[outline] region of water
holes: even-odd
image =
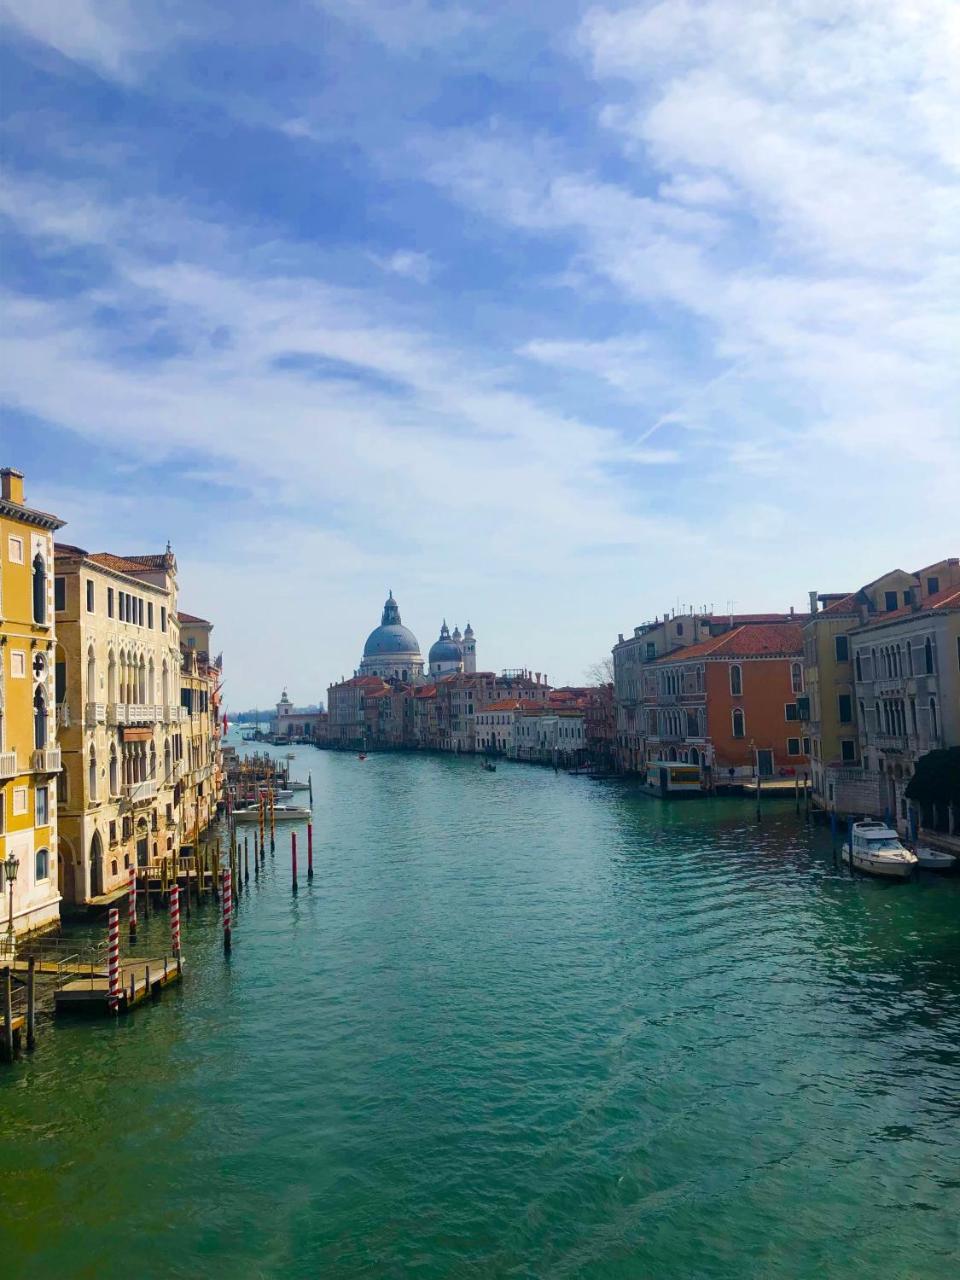
[[[488,775],[472,760],[373,755],[366,761],[300,748],[293,769],[315,784],[316,880],[290,895],[288,829],[241,903],[232,960],[224,962],[212,907],[185,921],[186,983],[120,1022],[47,1028],[36,1053],[0,1075],[0,1270],[5,1277],[231,1277],[655,1277],[659,1280],[941,1277],[957,1272],[960,1211],[960,883],[929,879],[907,887],[852,879],[833,865],[828,833],[797,821],[792,803],[771,805],[758,829],[748,800],[660,803],[628,787],[502,763]],[[168,921],[159,915],[140,951],[163,949]]]

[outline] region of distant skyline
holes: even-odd
[[[235,0],[0,0],[3,156],[0,190],[0,461],[25,471],[28,501],[69,521],[60,537],[92,550],[177,552],[182,608],[213,620],[230,707],[273,706],[284,686],[298,705],[324,700],[328,682],[352,673],[390,587],[425,656],[443,620],[475,626],[480,668],[528,667],[573,684],[638,622],[691,603],[745,611],[805,609],[809,590],[847,591],[895,566],[910,570],[960,550],[960,325],[956,294],[960,259],[960,11],[952,0],[783,0],[592,4],[407,0]]]

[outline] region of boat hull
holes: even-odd
[[[852,856],[852,865],[856,870],[882,878],[903,880],[909,879],[913,872],[915,864],[890,860],[886,861],[879,858],[854,852]],[[851,863],[851,856],[849,850],[845,848],[843,852],[844,862]]]

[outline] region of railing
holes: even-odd
[[[158,785],[156,779],[152,779],[124,785],[124,796],[133,804],[139,804],[148,803],[156,797]]]
[[[0,752],[0,779],[8,779],[17,775],[17,755],[16,751],[8,751],[6,752]]]
[[[31,767],[34,772],[47,773],[55,773],[61,771],[61,752],[59,747],[37,749],[33,752],[31,758]]]
[[[106,723],[110,726],[126,725],[127,721],[127,708],[125,704],[119,703],[108,703],[106,711]]]
[[[126,707],[127,724],[138,724],[153,723],[159,718],[157,714],[158,708],[153,704],[131,704]]]
[[[85,726],[90,727],[105,723],[106,715],[106,703],[88,702],[85,707]]]

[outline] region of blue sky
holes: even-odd
[[[68,518],[67,540],[123,553],[175,546],[184,608],[215,620],[234,706],[274,701],[283,682],[298,701],[315,701],[332,678],[351,673],[390,586],[426,651],[442,620],[474,624],[482,667],[527,666],[573,682],[633,625],[679,604],[760,610],[804,605],[808,589],[847,590],[891,567],[913,568],[960,550],[958,384],[960,249],[960,11],[952,0],[611,3],[432,3],[428,0],[193,0],[0,0],[4,178],[1,193],[3,337],[1,455],[27,472],[28,499]]]

